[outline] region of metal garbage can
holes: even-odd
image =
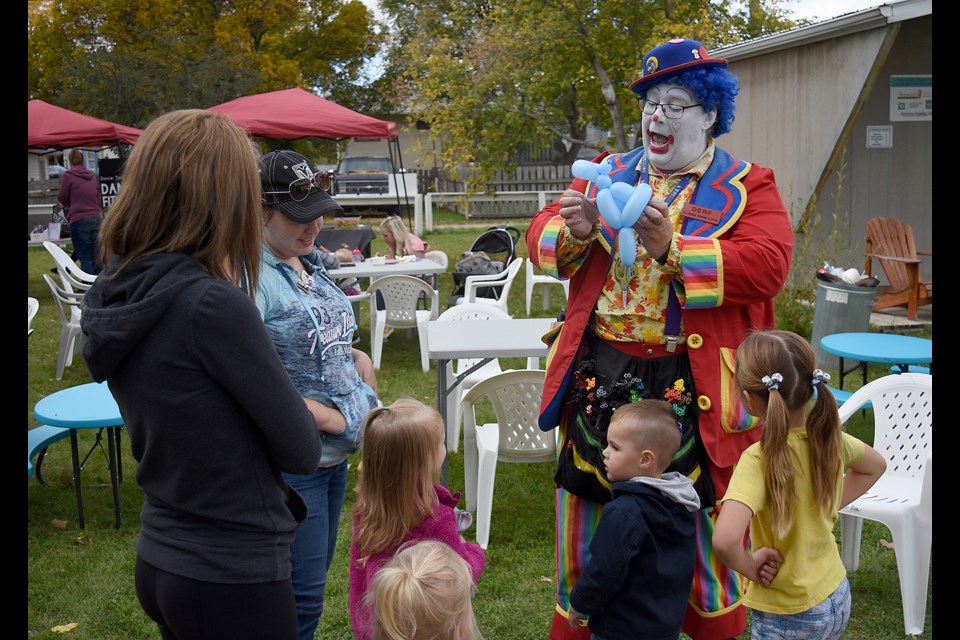
[[[836,333],[865,332],[869,330],[871,312],[877,287],[852,285],[844,283],[829,283],[818,280],[815,295],[814,320],[811,341],[816,355],[818,367],[837,371],[839,364],[839,358],[822,350],[819,345],[822,337]]]

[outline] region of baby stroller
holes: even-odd
[[[476,238],[468,250],[460,254],[453,271],[454,289],[447,306],[455,306],[457,299],[465,295],[466,278],[471,275],[487,275],[501,273],[516,257],[516,246],[520,238],[520,231],[516,227],[500,225],[488,228]],[[498,298],[502,287],[494,286],[478,289],[478,296]]]

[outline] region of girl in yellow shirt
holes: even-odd
[[[750,580],[743,603],[752,610],[752,639],[840,639],[850,619],[850,588],[833,533],[838,511],[860,496],[874,484],[886,469],[885,459],[871,447],[842,431],[836,400],[826,384],[830,375],[815,367],[815,354],[806,340],[792,332],[771,330],[753,333],[737,349],[735,379],[747,412],[763,419],[761,440],[743,452],[724,497],[712,540],[721,561]],[[743,543],[749,525],[752,553]]]

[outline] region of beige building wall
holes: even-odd
[[[866,19],[879,11],[865,12],[859,28],[840,22],[834,34],[823,30],[818,39],[805,41],[795,34],[793,46],[781,44],[774,35],[769,42],[718,50],[710,54],[730,60],[730,69],[740,78],[741,88],[733,130],[717,142],[735,155],[773,169],[784,201],[797,227],[804,220],[817,223],[804,228],[811,229],[810,254],[830,261],[834,266],[864,268],[865,220],[880,215],[901,219],[912,226],[919,252],[932,250],[932,121],[896,121],[890,119],[891,75],[932,75],[932,17],[928,2],[901,3],[922,14],[898,19],[896,11],[879,19]],[[892,127],[891,148],[867,148],[867,127]],[[922,261],[922,278],[932,280],[932,259]],[[803,234],[798,234],[797,246],[805,244]]]

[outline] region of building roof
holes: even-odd
[[[723,58],[732,62],[791,48],[810,44],[823,40],[835,38],[931,14],[932,10],[932,0],[899,0],[839,16],[811,24],[799,26],[779,32],[762,36],[733,45],[718,48],[709,52],[711,56]]]

